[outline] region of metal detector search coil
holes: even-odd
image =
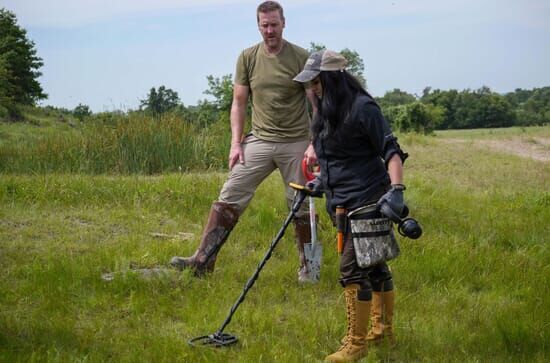
[[[216,333],[207,335],[194,338],[188,341],[189,345],[195,346],[199,345],[203,346],[220,347],[228,346],[237,343],[238,339],[236,336],[226,333]]]

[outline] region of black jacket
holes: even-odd
[[[334,133],[325,138],[318,137],[312,142],[318,159],[321,171],[321,179],[327,202],[327,210],[334,216],[336,206],[342,206],[349,210],[363,206],[376,200],[388,187],[390,183],[390,179],[386,169],[387,163],[395,153],[398,153],[403,161],[407,158],[408,154],[404,153],[401,149],[387,122],[384,118],[379,107],[371,97],[366,95],[359,95],[354,102],[350,115],[344,122],[340,124]]]

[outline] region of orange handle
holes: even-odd
[[[340,206],[336,206],[336,214],[337,240],[337,248],[338,254],[342,254],[344,243],[344,233],[346,226],[346,209]]]
[[[342,232],[338,232],[337,235],[337,253],[341,255],[343,251],[344,239],[343,233]]]

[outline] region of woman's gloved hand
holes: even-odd
[[[322,183],[320,178],[316,176],[316,178],[312,180],[307,182],[305,185],[305,189],[307,189],[309,195],[313,197],[322,197],[323,193],[322,188]]]
[[[407,188],[402,184],[393,184],[388,192],[387,192],[381,197],[377,203],[377,206],[383,214],[385,208],[382,208],[385,203],[397,217],[401,216],[404,208],[403,191]],[[385,215],[391,219],[392,216]]]

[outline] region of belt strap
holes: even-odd
[[[348,213],[347,215],[350,219],[352,216],[356,216],[359,215],[373,212],[377,210],[377,206],[376,203],[374,203],[369,205],[360,207],[353,210]]]

